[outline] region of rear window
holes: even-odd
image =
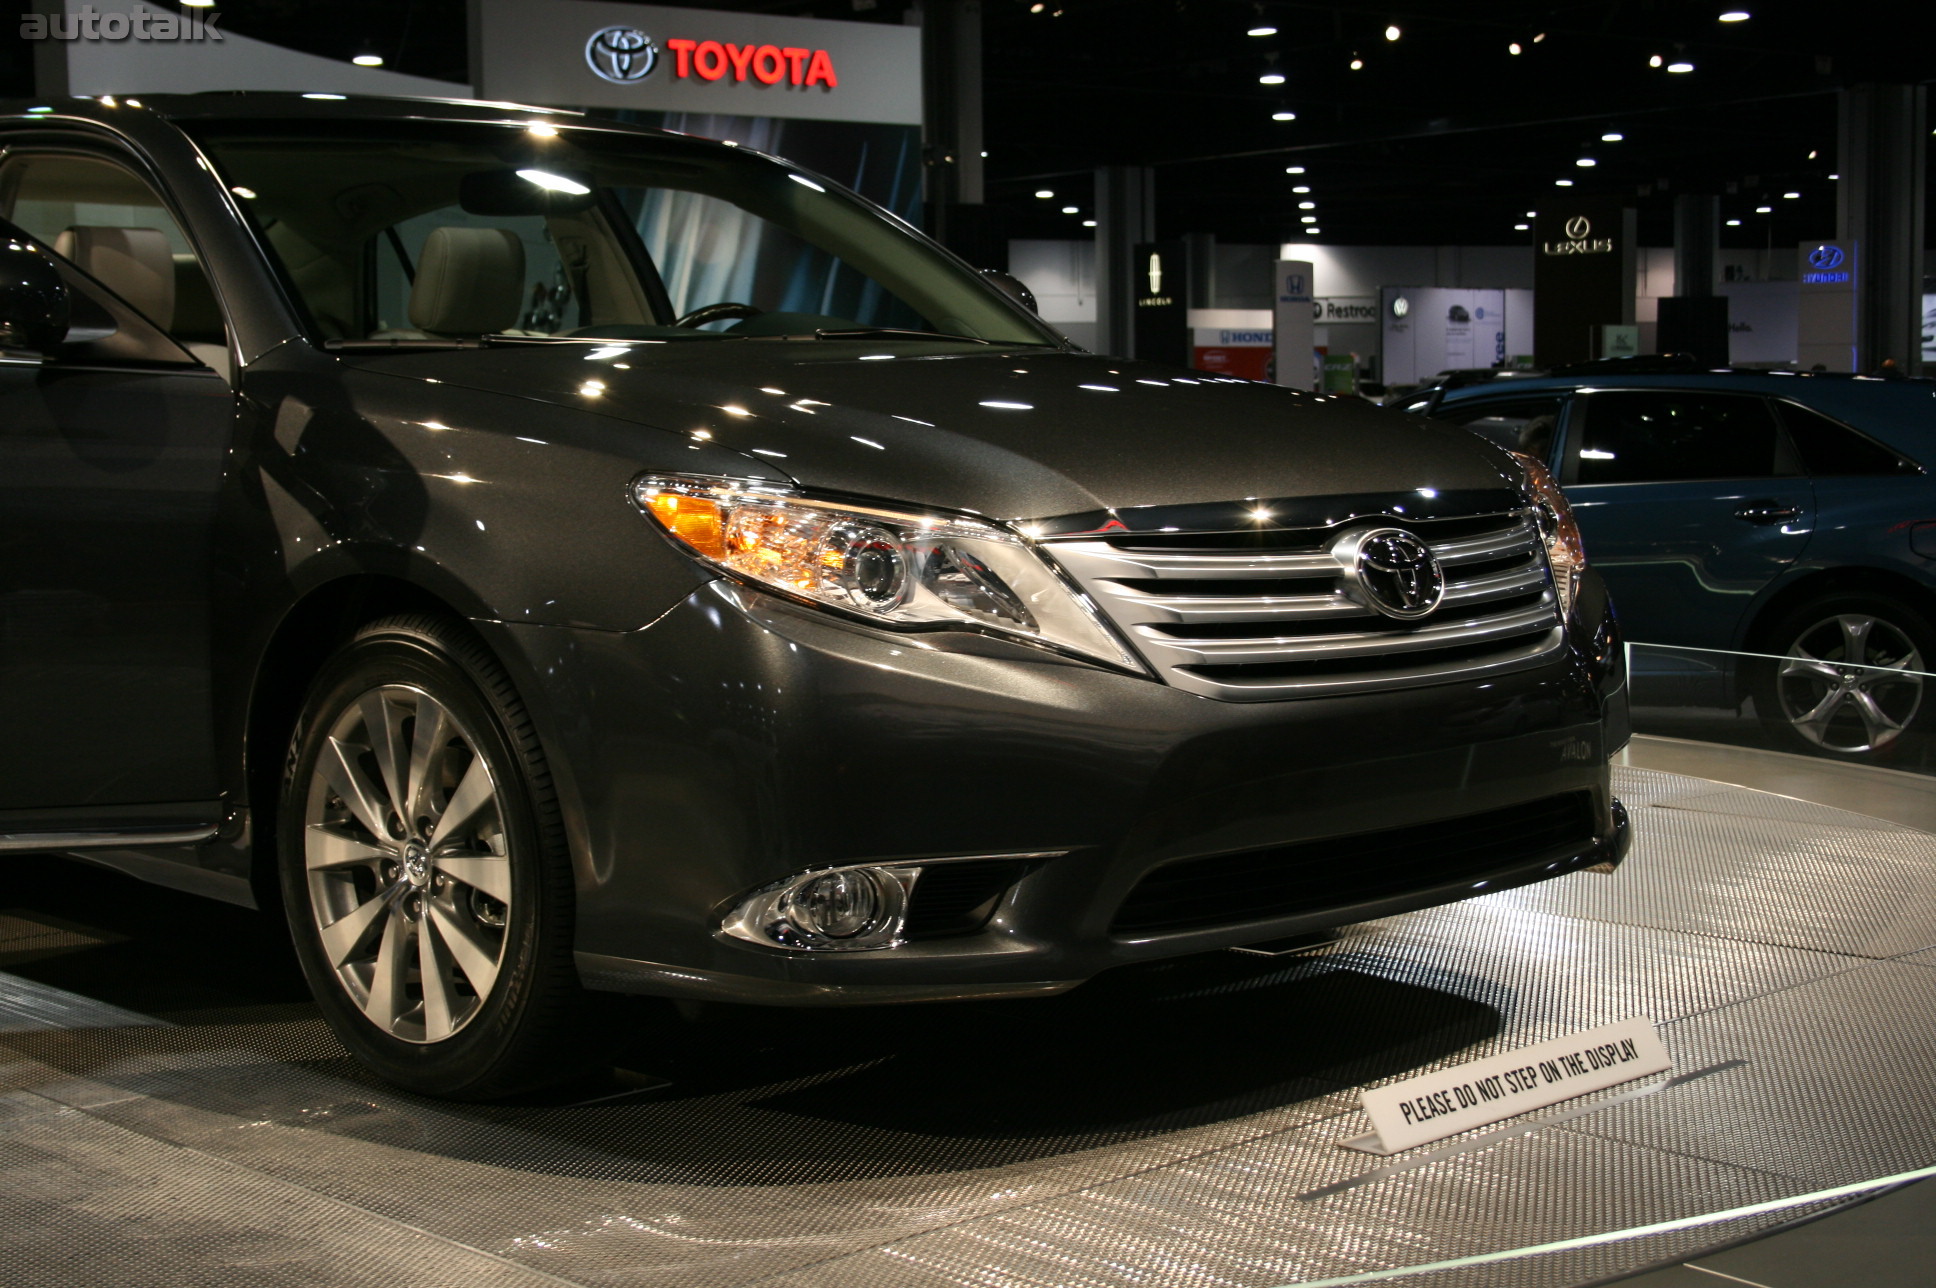
[[[1809,475],[1821,477],[1840,476],[1876,476],[1920,473],[1918,467],[1894,451],[1823,415],[1792,403],[1778,403],[1779,414]]]
[[[1775,477],[1796,473],[1768,402],[1756,396],[1667,391],[1613,391],[1588,394],[1575,482],[1593,484]]]

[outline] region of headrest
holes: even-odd
[[[175,300],[175,266],[168,240],[160,230],[140,227],[72,226],[58,235],[54,250],[102,283],[164,331],[172,329]]]
[[[524,286],[524,249],[516,235],[505,229],[446,226],[431,230],[417,267],[408,310],[412,325],[426,332],[465,335],[491,334],[515,327],[522,309]]]

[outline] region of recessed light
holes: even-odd
[[[1681,61],[1669,64],[1666,69],[1669,73],[1682,74],[1691,72],[1695,70],[1695,66],[1692,62]]]
[[[1273,26],[1260,26],[1249,29],[1246,34],[1252,37],[1269,37],[1278,33],[1278,29]]]
[[[1584,168],[1590,168],[1597,165],[1596,159],[1589,157],[1581,157],[1576,160],[1576,166]]]
[[[1061,213],[1072,215],[1079,213],[1079,208],[1075,206],[1066,206],[1061,209]]]
[[[1529,219],[1537,217],[1537,210],[1529,210],[1525,212],[1525,217]]]
[[[1508,47],[1509,54],[1516,56],[1523,52],[1522,46],[1517,42],[1511,42]]]
[[[1601,140],[1605,142],[1619,142],[1624,141],[1624,134],[1619,132],[1608,132],[1601,135]]]
[[[1314,210],[1317,204],[1313,201],[1303,201],[1298,203],[1298,208],[1304,210]]]
[[[1726,221],[1726,226],[1735,227],[1741,226],[1742,222],[1740,219],[1730,219]]]
[[[1718,21],[1725,23],[1736,23],[1749,20],[1751,16],[1750,12],[1739,10],[1732,10],[1718,14]]]
[[[1799,199],[1802,194],[1797,191],[1789,191],[1783,193],[1783,199]]]
[[[1354,57],[1349,64],[1349,68],[1354,71],[1362,70],[1364,66],[1364,61],[1360,58]]]
[[[1300,217],[1300,222],[1308,224],[1317,222],[1316,217],[1312,215],[1305,215]]]
[[[1521,223],[1513,225],[1514,231],[1526,231],[1530,230],[1530,225],[1525,223]]]
[[[1280,73],[1271,72],[1259,76],[1258,80],[1261,85],[1280,85],[1285,83],[1286,77]]]
[[[1564,187],[1568,187],[1575,186],[1573,181],[1569,179],[1559,179],[1555,181],[1555,186]]]
[[[381,55],[371,53],[355,55],[351,60],[356,66],[369,67],[379,67],[383,65],[384,61]]]
[[[1649,66],[1652,68],[1660,68],[1663,64],[1664,60],[1660,55],[1656,54],[1649,58]]]
[[[1082,221],[1082,226],[1086,228],[1093,228],[1097,226],[1097,221],[1092,219]]]
[[[1826,178],[1832,181],[1836,181],[1840,178],[1839,174],[1830,173]]]
[[[1035,191],[1034,196],[1039,199],[1052,199],[1055,195],[1054,190],[1043,189]]]
[[[1296,113],[1289,111],[1280,111],[1273,113],[1272,118],[1275,121],[1291,121],[1296,119]]]
[[[1286,167],[1285,173],[1289,174],[1298,175],[1306,173],[1306,167],[1299,165]]]
[[[1310,192],[1311,188],[1307,185],[1298,185],[1293,187],[1292,192],[1295,194],[1305,194]]]
[[[1397,42],[1401,37],[1402,33],[1400,28],[1396,24],[1385,27],[1384,36],[1388,42]]]
[[[1755,208],[1755,213],[1760,214],[1767,214],[1772,213],[1772,206],[1759,206]]]

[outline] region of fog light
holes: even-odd
[[[789,893],[783,904],[783,912],[787,919],[807,934],[834,939],[849,939],[876,929],[887,903],[878,873],[864,869],[831,872],[811,879]]]

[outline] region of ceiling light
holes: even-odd
[[[1304,215],[1300,217],[1300,222],[1310,224],[1317,222],[1316,217],[1312,215]]]
[[[1066,206],[1060,209],[1062,213],[1071,215],[1079,213],[1079,208],[1075,206]]]
[[[1530,225],[1525,223],[1521,223],[1513,225],[1514,231],[1526,231],[1530,230]]]
[[[1285,173],[1290,174],[1297,175],[1306,173],[1306,167],[1299,165],[1295,165],[1287,167]]]
[[[1052,199],[1055,195],[1052,190],[1044,189],[1035,191],[1034,196],[1039,199]]]
[[[1291,121],[1296,119],[1296,113],[1289,111],[1280,111],[1272,114],[1273,121]]]
[[[1740,219],[1730,219],[1726,221],[1726,226],[1735,227],[1741,226],[1742,222]]]
[[[1525,212],[1525,217],[1529,219],[1537,217],[1537,210],[1529,210]]]
[[[1620,142],[1624,141],[1624,134],[1619,132],[1608,132],[1601,135],[1601,140],[1605,142]]]
[[[1797,191],[1789,191],[1783,193],[1783,199],[1800,199],[1801,193]]]
[[[1401,29],[1396,25],[1388,25],[1384,31],[1384,37],[1389,42],[1395,42],[1399,40],[1402,34]]]
[[[1349,64],[1349,68],[1354,71],[1362,70],[1364,66],[1363,60],[1358,57],[1354,57]]]
[[[1314,210],[1316,207],[1316,203],[1312,201],[1303,201],[1298,203],[1298,208],[1302,210]]]
[[[365,53],[354,56],[351,61],[357,66],[368,67],[381,67],[384,62],[382,56],[374,53]]]
[[[1511,42],[1508,47],[1509,54],[1516,56],[1523,52],[1522,47],[1518,42]]]
[[[1547,37],[1547,33],[1542,32],[1535,35],[1533,39],[1535,44],[1543,42]]]
[[[1718,21],[1725,23],[1735,23],[1749,20],[1751,16],[1750,12],[1739,10],[1732,10],[1721,13],[1718,17]]]
[[[1772,206],[1759,206],[1755,208],[1755,213],[1760,214],[1767,214],[1772,213]]]
[[[1046,9],[1046,4],[1039,2],[1031,5],[1029,12],[1033,14],[1040,14]]]
[[[1093,228],[1097,226],[1097,221],[1092,219],[1082,221],[1082,226],[1086,228]]]
[[[1314,227],[1309,227],[1303,230],[1306,235],[1312,237],[1321,235],[1321,229]]]
[[[1278,28],[1271,26],[1260,26],[1252,28],[1247,31],[1247,35],[1253,37],[1268,37],[1278,34]]]
[[[1680,61],[1668,65],[1666,69],[1669,73],[1681,74],[1693,72],[1695,65],[1690,62]]]
[[[1309,193],[1312,189],[1307,185],[1298,185],[1293,187],[1292,191],[1296,194],[1302,194]]]
[[[1576,166],[1583,168],[1591,168],[1597,165],[1596,159],[1591,157],[1581,157],[1576,160]]]
[[[1664,60],[1660,55],[1656,54],[1649,58],[1649,66],[1652,68],[1660,68],[1663,64]]]
[[[1826,176],[1829,180],[1834,181],[1839,180],[1840,176],[1832,173]]]
[[[1569,179],[1559,179],[1555,181],[1555,186],[1564,187],[1569,187],[1574,186],[1574,181]]]
[[[1285,83],[1286,78],[1282,73],[1270,72],[1259,76],[1259,83],[1265,85],[1280,85]]]

